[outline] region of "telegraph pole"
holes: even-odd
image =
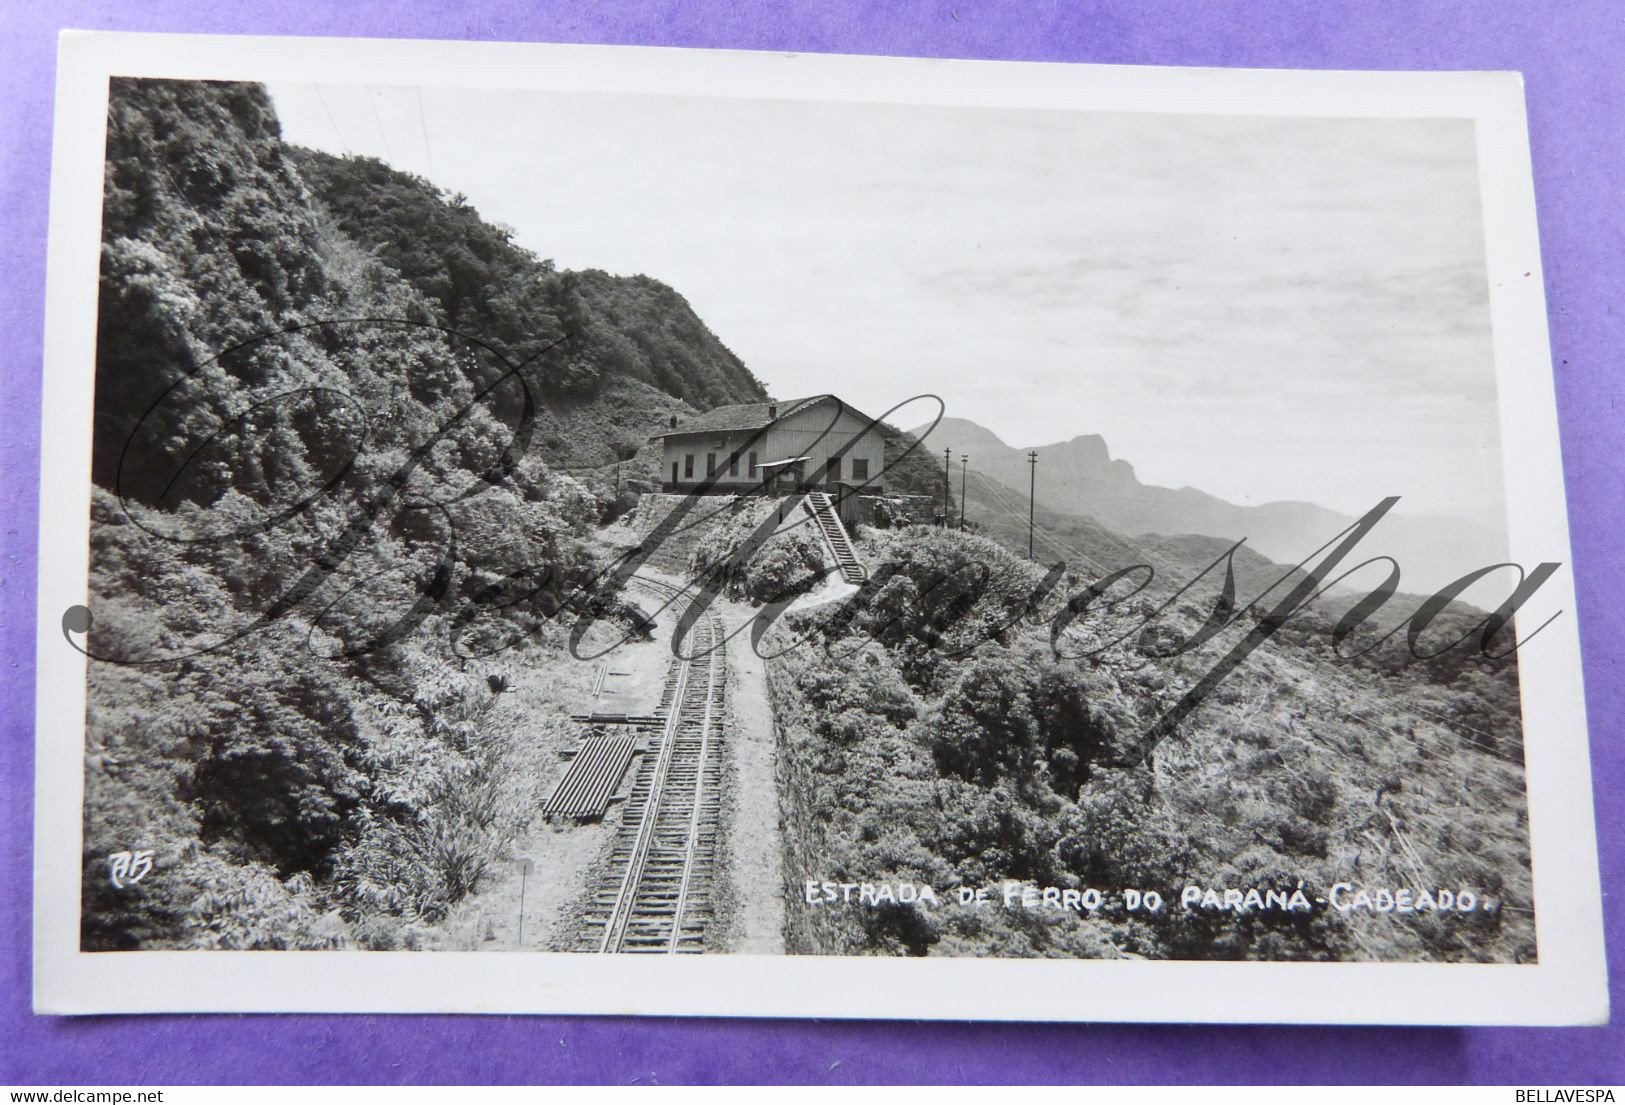
[[[524,915],[526,883],[534,868],[533,860],[526,858],[520,861],[521,886],[519,900],[517,945],[523,947]]]
[[[1029,560],[1034,560],[1034,529],[1036,470],[1037,453],[1035,449],[1028,451],[1027,456],[1030,468],[1029,523]]]
[[[968,454],[962,454],[961,458],[962,464],[962,480],[960,521],[959,528],[962,532],[965,527],[965,494],[966,482],[968,475]]]
[[[942,525],[945,529],[949,527],[951,515],[951,448],[945,448],[944,504],[942,518]]]

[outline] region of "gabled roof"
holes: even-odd
[[[874,423],[873,419],[836,397],[827,393],[812,397],[721,406],[698,414],[672,427],[650,435],[649,441],[659,441],[667,437],[695,434],[760,430],[786,418],[796,412],[829,400],[842,404],[845,411],[867,422]],[[777,408],[776,414],[770,416],[769,408]]]
[[[651,435],[651,440],[676,435],[712,432],[761,429],[787,416],[794,411],[825,396],[808,398],[727,405],[697,414],[674,427]],[[770,417],[769,407],[777,407],[776,415]]]

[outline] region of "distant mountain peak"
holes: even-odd
[[[926,447],[968,455],[971,478],[985,477],[1010,489],[1023,506],[1030,486],[1037,505],[1060,514],[1090,518],[1126,537],[1195,535],[1232,541],[1245,538],[1249,547],[1278,562],[1294,564],[1353,523],[1354,518],[1309,502],[1288,500],[1240,506],[1188,485],[1177,489],[1140,483],[1130,462],[1112,458],[1103,435],[1081,434],[1064,441],[1035,447],[1010,447],[993,432],[969,419],[944,417],[930,433]],[[1504,560],[1505,531],[1455,519],[1388,516],[1370,538],[1368,554],[1388,554],[1401,562],[1409,588],[1429,591],[1479,565]],[[1036,471],[1028,466],[1028,448],[1038,452]]]
[[[963,445],[968,448],[978,442],[1001,449],[1012,448],[993,431],[969,419],[950,416],[943,416],[933,428],[929,423],[915,428],[909,433],[929,443],[947,444],[951,437],[956,449]]]

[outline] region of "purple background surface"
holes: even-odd
[[[1625,385],[1614,359],[1625,342],[1620,286],[1625,274],[1619,194],[1625,138],[1625,13],[1616,0],[1422,0],[1108,0],[981,3],[977,0],[895,3],[882,12],[858,0],[806,0],[760,10],[728,0],[642,0],[602,7],[587,0],[357,0],[332,7],[309,0],[144,0],[140,5],[69,0],[0,11],[0,320],[6,401],[0,435],[0,725],[0,1084],[707,1082],[1479,1082],[1533,1084],[1625,1083],[1625,1029],[1512,1030],[1016,1025],[502,1017],[266,1016],[43,1018],[30,1013],[34,576],[45,243],[56,32],[63,27],[154,31],[546,41],[1108,63],[1367,69],[1513,69],[1526,75],[1586,677],[1615,1005],[1623,1005],[1618,958],[1625,922],[1616,898],[1625,881],[1625,758],[1615,737],[1625,711],[1620,665],[1625,633],[1620,519],[1625,516],[1625,451],[1615,409]]]

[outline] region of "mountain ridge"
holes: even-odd
[[[1193,535],[1246,541],[1251,548],[1279,564],[1298,564],[1357,521],[1356,517],[1304,500],[1278,500],[1252,505],[1235,504],[1187,484],[1176,489],[1141,482],[1129,460],[1113,458],[1102,434],[1079,434],[1065,441],[1030,447],[1010,447],[993,431],[967,418],[945,417],[934,427],[916,427],[915,436],[926,435],[927,447],[967,454],[979,473],[1025,496],[1030,486],[1036,503],[1057,513],[1090,518],[1127,538]],[[1359,547],[1362,558],[1390,555],[1400,566],[1403,591],[1434,591],[1476,569],[1507,560],[1505,535],[1473,521],[1438,515],[1411,515],[1389,512]],[[1042,477],[1030,484],[1029,451],[1035,452]]]

